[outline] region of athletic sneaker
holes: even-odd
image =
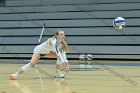
[[[10,74],[9,77],[10,80],[15,80],[14,74]]]
[[[65,76],[65,75],[61,73],[57,73],[53,76],[56,78],[64,78]]]

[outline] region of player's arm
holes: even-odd
[[[69,72],[68,60],[67,60],[65,52],[64,54],[61,53],[58,46],[56,41],[52,40],[51,39],[51,43],[55,53],[57,54],[57,56],[62,64],[63,64],[65,72]]]
[[[66,65],[67,68],[69,72],[69,65],[66,54],[65,52],[62,52],[62,56],[65,62],[64,63],[65,67]]]

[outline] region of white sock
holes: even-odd
[[[31,63],[29,63],[25,65],[20,68],[24,71],[26,71],[31,67]],[[14,74],[12,75],[16,78],[19,74],[19,71],[18,71]]]
[[[15,77],[17,77],[19,75],[19,71],[18,71],[14,74],[12,75]]]

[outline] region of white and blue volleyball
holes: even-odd
[[[87,54],[86,57],[87,60],[90,61],[93,59],[93,55],[91,54]]]
[[[116,17],[113,21],[113,25],[116,29],[120,30],[124,28],[125,26],[126,21],[125,20],[123,17]]]

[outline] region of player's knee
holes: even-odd
[[[30,61],[30,66],[33,68],[35,68],[36,64],[35,63],[31,63]]]
[[[22,67],[21,69],[24,71],[27,71],[31,66],[31,64],[29,63],[23,66]]]
[[[57,65],[61,65],[63,63],[57,62],[56,63]]]
[[[23,68],[20,68],[24,71],[26,71],[31,67],[35,67],[35,63],[30,62],[30,63],[27,64],[21,67]]]
[[[58,59],[56,62],[57,65],[61,65],[62,64]]]

